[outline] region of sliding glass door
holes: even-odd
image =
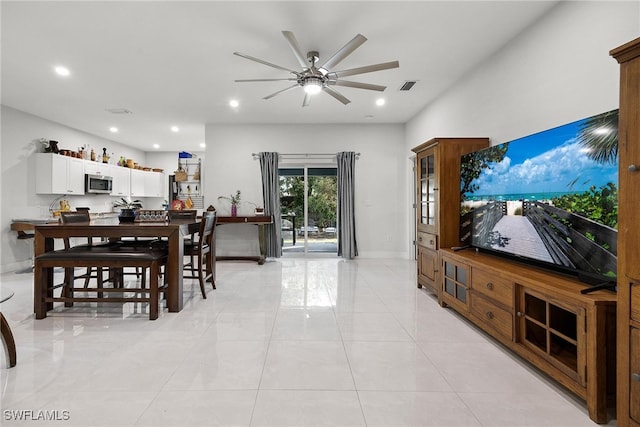
[[[335,167],[292,167],[279,169],[281,206],[282,218],[283,255],[292,254],[337,254],[337,232],[336,223],[337,201],[337,180]]]

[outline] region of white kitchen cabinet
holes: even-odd
[[[84,195],[84,160],[51,153],[36,153],[36,194],[59,194],[80,195]]]
[[[135,169],[130,169],[130,193],[132,197],[145,197],[145,176],[148,172],[143,171]]]
[[[131,197],[164,197],[164,185],[165,177],[164,173],[138,170],[137,169],[130,170],[131,176]]]
[[[164,191],[164,173],[154,172],[145,172],[145,197],[163,197]]]
[[[113,176],[112,165],[104,163],[92,161],[84,160],[84,173],[87,174],[105,176]]]
[[[112,186],[112,191],[111,195],[115,196],[124,197],[128,197],[131,193],[131,170],[128,168],[117,166],[111,165],[111,169],[113,181]]]

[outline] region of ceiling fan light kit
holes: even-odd
[[[323,83],[322,79],[313,76],[305,79],[303,83],[304,89],[307,94],[312,95],[318,94],[322,91]]]
[[[339,71],[329,71],[353,52],[367,40],[364,36],[358,34],[319,67],[315,66],[320,57],[318,51],[308,51],[305,57],[292,31],[282,31],[283,35],[287,40],[292,51],[302,70],[297,71],[278,65],[235,51],[234,55],[277,69],[291,73],[296,77],[273,79],[245,79],[235,80],[235,82],[295,81],[296,83],[264,97],[263,99],[270,99],[281,93],[301,86],[306,91],[302,106],[309,106],[311,96],[323,91],[345,105],[351,101],[330,86],[339,86],[378,91],[384,91],[386,86],[351,81],[339,80],[343,77],[390,69],[399,67],[399,61],[394,61]]]

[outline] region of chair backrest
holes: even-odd
[[[69,211],[60,211],[60,220],[61,224],[89,224],[90,220],[89,210],[83,210],[75,212]],[[70,241],[68,237],[63,239],[64,246],[66,249],[70,249]],[[91,244],[92,240],[91,238],[88,238],[88,243]]]
[[[169,210],[168,213],[168,217],[169,221],[178,220],[184,219],[189,220],[195,219],[197,215],[197,210]]]
[[[211,244],[214,234],[216,222],[216,211],[205,211],[203,215],[200,225],[199,238],[199,249],[206,245],[211,246]]]
[[[63,224],[67,224],[90,223],[90,216],[88,210],[86,211],[80,211],[76,212],[68,211],[60,211],[60,222]]]

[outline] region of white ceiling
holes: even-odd
[[[537,20],[558,2],[552,1],[407,1],[280,1],[166,1],[116,2],[70,1],[20,2],[2,1],[2,104],[146,151],[153,151],[152,144],[160,144],[160,150],[201,150],[206,123],[405,123],[427,104]],[[325,93],[315,96],[310,106],[302,108],[303,89],[290,90],[266,101],[261,98],[287,86],[290,82],[234,83],[234,79],[291,77],[287,73],[232,55],[235,50],[292,69],[300,69],[281,30],[293,31],[304,51],[318,50],[321,63],[360,32],[369,40],[338,65],[339,70],[398,60],[401,67],[347,78],[351,80],[388,86],[383,93],[352,88],[336,88],[352,102],[345,106]],[[65,79],[52,72],[55,65],[65,65],[72,73]],[[405,80],[419,81],[409,92],[398,91]],[[117,115],[105,110],[125,107],[133,114]],[[227,103],[236,98],[241,104],[235,111]],[[383,107],[376,107],[375,100],[382,96],[387,100]],[[108,131],[111,125],[119,128],[117,135]],[[180,133],[170,132],[171,125],[179,126]]]

